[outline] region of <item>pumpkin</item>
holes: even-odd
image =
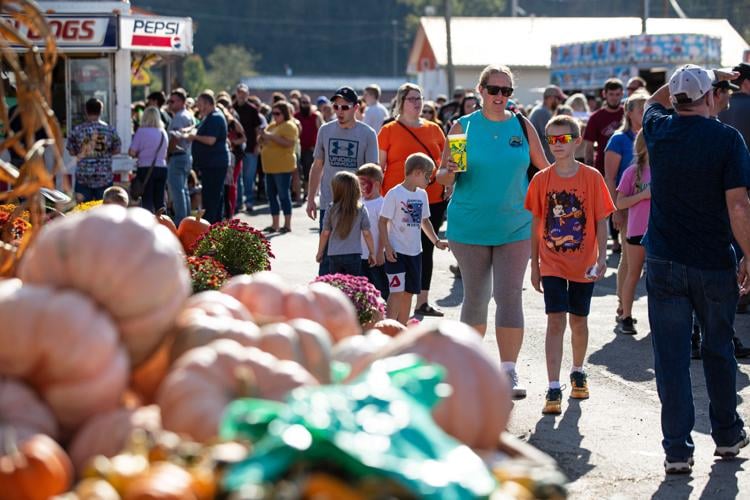
[[[261,328],[258,346],[261,350],[268,352],[280,359],[295,361],[304,367],[322,384],[330,383],[331,342],[329,333],[319,324],[307,319],[296,319],[285,323],[278,323],[267,325]]]
[[[222,339],[205,346],[190,350],[179,358],[159,389],[157,400],[162,412],[163,428],[202,442],[216,437],[225,407],[233,400],[239,397],[255,397],[281,401],[289,391],[303,385],[317,385],[315,379],[300,365],[291,361],[280,361],[272,355],[253,347],[245,347],[232,340]]]
[[[73,429],[92,414],[117,407],[126,386],[129,366],[125,348],[119,344],[117,331],[109,317],[88,298],[72,290],[56,290],[46,287],[22,285],[18,279],[0,281],[0,346],[0,374],[23,379],[38,392],[50,407],[58,421],[66,429]]]
[[[284,303],[289,289],[279,276],[269,271],[262,271],[251,275],[242,275],[234,276],[222,286],[221,291],[233,297],[243,304],[253,316],[259,325],[283,321],[286,319]]]
[[[114,410],[99,413],[86,421],[74,435],[68,447],[69,454],[76,471],[81,474],[91,458],[100,455],[110,458],[123,451],[135,429],[143,429],[152,433],[158,433],[161,429],[161,418],[159,408],[155,405],[132,409],[119,408]]]
[[[73,478],[72,466],[68,457],[60,446],[51,438],[43,434],[36,434],[17,444],[12,436],[6,435],[6,441],[3,445],[4,450],[0,457],[0,500],[44,500],[67,491]]]
[[[177,235],[182,246],[185,252],[189,254],[192,246],[198,239],[201,236],[209,230],[211,225],[210,222],[202,218],[202,217],[205,212],[204,210],[199,210],[194,217],[186,217],[181,221],[179,226],[177,229]]]
[[[139,208],[126,209],[116,205],[107,205],[91,211],[74,214],[43,226],[33,244],[20,263],[19,276],[25,283],[44,284],[59,288],[73,288],[89,296],[110,313],[135,367],[143,362],[155,351],[171,327],[177,314],[191,291],[190,278],[178,240],[165,228],[161,226],[150,212]]]
[[[332,354],[332,360],[350,365],[350,373],[354,373],[359,374],[372,362],[377,353],[385,347],[391,341],[391,337],[378,330],[370,330],[363,335],[350,336],[344,339],[333,347]]]
[[[391,337],[393,337],[401,333],[406,330],[406,327],[401,323],[394,319],[381,319],[374,324],[371,328],[378,330],[383,333]]]
[[[314,297],[316,308],[322,317],[321,324],[330,332],[335,343],[349,336],[361,334],[362,330],[355,307],[349,298],[340,290],[326,283],[317,282],[309,284],[308,288]]]
[[[434,325],[423,325],[412,328],[394,338],[376,357],[381,358],[410,353],[419,355],[431,363],[442,365],[446,370],[445,382],[452,386],[452,393],[434,408],[432,414],[437,424],[445,431],[470,447],[482,449],[496,449],[500,434],[505,430],[512,407],[509,382],[496,361],[486,352],[480,335],[468,325],[455,321],[444,320]]]
[[[193,478],[185,469],[169,462],[159,462],[151,466],[148,470],[141,474],[126,486],[123,496],[123,500],[198,500],[192,488]]]
[[[102,479],[94,478],[87,478],[76,484],[75,493],[77,500],[120,500],[120,497],[115,488],[108,482]]]
[[[26,385],[20,381],[6,377],[0,377],[0,443],[4,442],[6,433],[11,427],[17,439],[23,440],[37,433],[48,435],[54,439],[58,438],[58,425],[53,414],[47,405],[39,399],[35,392]]]
[[[252,321],[252,317],[244,306],[231,296],[215,291],[207,291],[193,295],[185,302],[184,307],[176,319],[174,329],[154,354],[131,374],[130,387],[145,403],[152,403],[159,385],[165,376],[172,361],[185,351],[219,338],[232,338],[239,341],[245,345],[249,344],[242,341],[246,335],[253,335],[258,332],[256,326],[245,322]],[[225,318],[241,320],[241,322],[226,322],[217,320],[217,318]],[[248,345],[256,345],[254,341]]]
[[[177,237],[177,228],[174,222],[171,217],[166,214],[166,209],[163,207],[158,209],[156,216],[157,222],[162,225],[168,229]]]

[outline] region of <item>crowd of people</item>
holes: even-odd
[[[177,224],[196,204],[190,185],[199,186],[206,218],[213,223],[242,211],[252,214],[261,196],[268,201],[271,219],[264,232],[283,234],[292,231],[292,207],[304,205],[308,217],[319,220],[320,238],[316,257],[319,274],[342,273],[366,276],[387,300],[388,316],[405,323],[411,316],[443,316],[430,301],[434,249],[450,249],[458,262],[453,271],[464,281],[461,320],[485,334],[490,298],[495,300],[495,330],[502,366],[511,381],[514,398],[527,395],[516,368],[524,336],[523,281],[530,260],[532,287],[543,294],[547,318],[546,347],[548,388],[542,412],[560,414],[563,388],[560,377],[564,333],[569,323],[572,337],[571,398],[589,398],[585,361],[588,339],[588,317],[595,283],[605,275],[608,244],[612,254],[619,254],[614,329],[620,335],[637,335],[633,308],[636,286],[646,268],[649,312],[658,392],[663,404],[662,421],[667,473],[691,470],[693,413],[689,376],[689,358],[703,358],[711,409],[712,432],[718,456],[735,456],[749,439],[736,409],[735,358],[750,355],[734,333],[734,314],[745,309],[750,267],[741,256],[750,250],[750,158],[746,145],[750,132],[750,65],[742,63],[731,72],[710,71],[691,65],[676,70],[667,84],[650,94],[643,78],[605,80],[599,99],[579,93],[568,96],[554,84],[544,89],[541,102],[528,112],[513,99],[515,80],[509,67],[489,65],[481,72],[475,89],[427,101],[420,86],[405,82],[387,107],[377,84],[366,87],[361,96],[348,85],[315,99],[298,91],[274,93],[270,104],[263,103],[241,83],[232,94],[206,91],[192,100],[182,89],[150,96],[136,123],[129,154],[137,159],[141,206],[154,212],[165,207],[165,190]],[[98,198],[113,181],[104,159],[121,148],[115,131],[100,120],[101,103],[93,99],[86,106],[87,122],[74,129],[68,140],[68,150],[79,158],[75,192],[83,200]],[[466,170],[459,167],[446,136],[465,137]],[[446,241],[438,235],[447,218]]]

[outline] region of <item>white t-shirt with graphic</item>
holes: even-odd
[[[388,230],[388,235],[392,248],[398,253],[413,256],[419,255],[422,251],[421,236],[421,221],[430,217],[428,198],[425,190],[418,188],[412,192],[400,184],[388,191],[384,199],[380,216],[389,219]]]
[[[378,244],[379,232],[378,223],[381,211],[384,201],[383,197],[377,196],[379,197],[369,200],[363,200],[363,204],[367,210],[370,223],[370,229],[373,239],[374,245],[376,248]],[[369,257],[369,250],[363,236],[361,239],[362,251],[362,259],[366,261]]]

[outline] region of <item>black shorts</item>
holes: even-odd
[[[642,241],[643,235],[639,235],[639,236],[628,237],[626,240],[627,243],[633,245],[638,246],[642,246]]]
[[[556,313],[570,313],[579,316],[588,316],[594,287],[594,281],[584,283],[571,281],[559,277],[551,276],[545,276],[541,278],[543,287],[545,306],[545,311],[547,314]]]
[[[385,261],[385,271],[388,279],[389,289],[390,293],[406,292],[412,294],[419,294],[421,291],[421,253],[415,256],[405,255],[400,253],[396,253],[397,258],[395,262]]]

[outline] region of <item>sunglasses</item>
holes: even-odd
[[[423,101],[423,97],[421,96],[417,96],[419,97],[409,97],[405,98],[405,101],[408,101],[412,103],[415,103]]]
[[[342,105],[334,104],[333,107],[334,110],[339,111],[337,110],[347,111],[351,109],[352,109],[353,106],[351,105]]]
[[[281,112],[275,111],[271,113],[273,114],[271,115],[277,116],[281,116],[282,114]]]
[[[561,135],[546,135],[548,145],[563,144],[567,144],[573,141],[577,137],[572,134],[565,134]]]
[[[514,89],[511,87],[500,86],[494,85],[485,85],[484,87],[489,95],[497,95],[501,93],[505,97],[510,97],[513,93]]]
[[[430,110],[424,110],[423,109],[422,114],[426,114],[433,115],[434,113],[434,111]]]

